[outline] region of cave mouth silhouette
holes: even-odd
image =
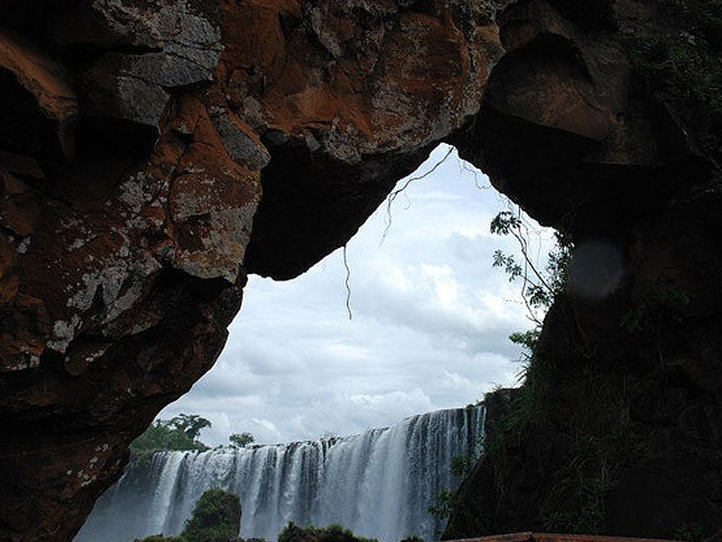
[[[493,387],[516,385],[520,352],[507,336],[531,328],[520,294],[520,282],[510,283],[503,270],[491,267],[495,250],[519,256],[514,239],[489,233],[490,222],[499,211],[518,208],[494,189],[485,175],[459,157],[453,145],[440,144],[414,173],[398,181],[394,189],[346,246],[336,250],[305,273],[291,281],[276,281],[250,275],[242,308],[230,328],[230,338],[215,367],[194,386],[191,392],[165,408],[158,416],[165,419],[183,412],[195,412],[211,420],[213,426],[202,435],[212,446],[227,443],[229,434],[250,431],[259,441],[269,443],[358,433],[370,428],[391,425],[412,414],[474,403]],[[553,232],[522,214],[530,245],[529,253],[541,270],[553,243]]]

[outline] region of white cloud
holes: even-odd
[[[214,422],[202,437],[213,445],[227,442],[228,433],[250,431],[262,442],[315,438],[325,434],[349,434],[398,422],[406,416],[430,410],[464,405],[478,399],[493,386],[514,384],[520,350],[507,339],[511,332],[530,328],[519,298],[519,285],[510,284],[502,271],[491,267],[493,250],[515,251],[514,241],[489,234],[489,221],[507,205],[494,191],[476,187],[489,185],[485,178],[462,164],[454,155],[433,174],[412,184],[392,207],[392,223],[385,236],[386,207],[384,203],[348,244],[353,319],[349,322],[346,312],[345,272],[340,249],[294,281],[278,283],[252,276],[245,292],[243,309],[231,326],[231,337],[217,365],[193,387],[191,392],[163,411],[164,418],[182,412],[199,413]],[[544,232],[536,250],[541,255],[548,252],[550,233]],[[446,152],[439,148],[421,170],[426,170]]]

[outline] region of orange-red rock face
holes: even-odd
[[[248,271],[288,279],[306,270],[321,257],[345,242],[380,202],[397,179],[412,171],[433,145],[459,128],[477,112],[490,70],[502,53],[496,28],[491,20],[494,9],[480,5],[460,7],[449,1],[403,8],[396,2],[366,2],[223,2],[225,50],[218,70],[231,106],[257,130],[274,159],[263,172],[266,197],[257,215],[247,263]]]
[[[444,140],[493,175],[493,182],[544,222],[569,227],[576,236],[623,236],[635,223],[636,197],[655,185],[654,206],[667,200],[672,185],[655,173],[668,157],[659,155],[648,111],[629,97],[629,68],[606,0],[585,11],[563,0],[355,0],[351,2],[272,0],[97,0],[56,2],[8,0],[0,9],[0,183],[0,368],[0,540],[70,540],[99,494],[121,474],[129,445],[162,407],[183,393],[214,363],[226,339],[226,327],[239,308],[247,271],[287,280],[302,272],[347,241],[403,175],[413,171],[435,145]]]
[[[0,444],[0,538],[18,540],[66,540],[79,526],[96,496],[120,474],[130,442],[164,405],[181,394],[211,366],[225,341],[227,324],[238,309],[247,268],[286,278],[300,273],[352,235],[398,178],[414,169],[437,142],[460,127],[478,111],[485,82],[501,52],[491,7],[456,6],[453,2],[430,3],[422,9],[386,1],[343,4],[328,2],[180,1],[93,0],[56,6],[39,2],[29,8],[13,2],[2,8],[11,27],[0,30],[0,81],[3,93],[0,145],[1,178],[0,289],[2,328],[0,346],[0,413],[6,437]],[[263,170],[267,206],[259,214]]]

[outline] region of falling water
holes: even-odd
[[[180,533],[198,498],[209,488],[219,487],[239,494],[242,505],[241,537],[258,537],[273,541],[289,520],[301,525],[340,524],[357,534],[384,542],[397,542],[406,536],[417,535],[428,541],[438,539],[444,522],[430,515],[428,508],[441,491],[455,488],[460,481],[451,474],[452,457],[478,453],[483,429],[483,407],[434,411],[412,417],[393,427],[371,430],[356,436],[233,449],[225,448],[204,452],[162,452],[154,454],[149,461],[132,463],[122,478],[100,498],[75,542],[124,542],[152,534],[162,533],[169,535]]]

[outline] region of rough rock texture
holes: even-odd
[[[489,71],[501,54],[492,5],[457,2],[310,2],[93,0],[56,2],[8,0],[0,9],[0,90],[2,94],[0,138],[0,302],[0,418],[4,432],[0,448],[0,538],[16,540],[67,540],[77,530],[98,494],[119,476],[127,455],[127,446],[163,406],[185,392],[212,364],[223,346],[228,322],[238,310],[247,270],[290,279],[348,240],[400,177],[412,171],[443,137],[456,130],[478,111]],[[259,211],[261,184],[267,195]]]
[[[482,3],[452,2],[331,2],[253,2],[247,11],[235,10],[228,23],[231,28],[256,28],[251,35],[236,33],[242,40],[227,41],[228,53],[242,60],[235,69],[222,61],[231,102],[238,104],[241,116],[249,118],[271,154],[271,163],[263,172],[264,199],[260,205],[246,263],[249,271],[284,279],[296,276],[349,238],[379,204],[399,178],[411,172],[437,143],[477,112],[490,69],[501,54],[497,29],[489,20],[495,11]]]
[[[162,407],[186,391],[213,364],[225,341],[227,324],[239,308],[246,272],[286,279],[294,277],[348,240],[401,177],[414,170],[440,140],[452,142],[467,158],[491,174],[494,184],[543,222],[563,228],[594,257],[601,242],[625,264],[622,273],[602,273],[577,284],[603,300],[580,301],[574,290],[551,311],[542,344],[571,376],[575,366],[617,367],[620,375],[637,375],[640,401],[655,401],[670,375],[644,380],[661,365],[674,368],[684,386],[667,408],[640,415],[651,432],[646,453],[623,474],[605,517],[624,530],[640,478],[661,481],[653,489],[672,509],[681,484],[702,480],[704,488],[718,487],[713,468],[691,458],[684,475],[663,478],[693,428],[700,457],[720,447],[720,298],[719,266],[719,191],[710,184],[708,173],[719,153],[719,120],[713,115],[689,115],[663,93],[649,92],[636,82],[625,32],[645,29],[656,22],[653,2],[591,0],[583,3],[570,0],[176,0],[6,0],[0,8],[0,325],[0,540],[70,540],[99,494],[121,474],[129,445]],[[537,487],[525,514],[484,529],[522,528],[539,516],[547,489],[521,471],[519,488]],[[676,308],[674,326],[650,309],[661,284],[669,283],[689,301]],[[619,318],[637,316],[640,337],[619,340]],[[705,514],[717,522],[720,496],[704,492]],[[669,533],[651,519],[638,522],[645,535]],[[497,507],[512,501],[492,492],[481,496]],[[580,259],[579,269],[605,269]],[[585,338],[581,365],[578,334]]]
[[[493,182],[544,223],[555,225],[572,237],[576,247],[566,292],[557,298],[548,314],[524,386],[503,421],[497,420],[487,443],[487,453],[461,488],[445,537],[450,538],[523,530],[567,531],[685,539],[710,537],[722,529],[722,361],[720,354],[722,291],[719,250],[722,242],[720,212],[722,109],[717,101],[722,77],[719,67],[720,6],[694,2],[630,2],[596,3],[608,16],[599,16],[591,25],[560,2],[526,2],[510,7],[500,18],[502,43],[513,50],[493,70],[473,143],[463,153],[491,173]],[[704,83],[691,72],[705,71]]]
[[[96,2],[66,6],[63,14],[74,18],[71,44],[63,33],[70,26],[48,6],[49,34],[24,35],[22,42],[12,30],[2,30],[4,64],[3,94],[19,98],[2,104],[21,127],[3,122],[3,130],[15,130],[2,138],[0,268],[2,335],[0,342],[0,416],[4,433],[0,449],[0,539],[67,540],[76,531],[100,491],[116,479],[127,457],[127,445],[164,405],[187,390],[212,365],[225,342],[227,325],[239,307],[246,274],[242,264],[260,194],[260,174],[252,152],[265,153],[256,137],[245,157],[229,155],[225,142],[234,136],[217,131],[213,119],[225,102],[210,85],[222,50],[219,10],[200,12],[185,2],[149,7],[144,2]]]

